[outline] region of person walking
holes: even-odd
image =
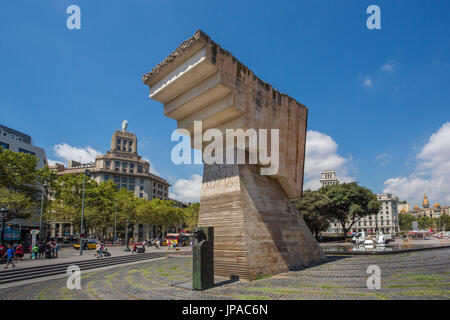
[[[21,243],[16,247],[15,251],[18,263],[19,262],[21,262],[23,258],[24,254],[24,249],[22,243]]]
[[[5,269],[8,269],[10,263],[11,265],[12,263],[12,268],[16,267],[15,266],[14,262],[13,262],[15,254],[14,250],[12,245],[10,244],[8,249],[4,256],[7,260],[7,266],[6,264]]]
[[[134,242],[133,244],[133,248],[132,253],[137,253],[137,246]]]

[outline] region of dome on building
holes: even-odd
[[[437,202],[433,205],[434,207],[435,208],[440,208],[441,206],[439,202]]]
[[[414,209],[415,210],[420,210],[417,204],[416,206],[415,204]]]
[[[429,206],[429,202],[425,193],[424,198],[422,203],[422,207],[424,208],[428,208]]]

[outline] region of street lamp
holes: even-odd
[[[131,251],[129,247],[129,221],[127,218],[126,223],[126,248],[123,250],[126,252]]]
[[[117,213],[117,202],[118,198],[115,198],[115,207],[114,224],[114,244],[118,243],[117,242],[117,217],[116,219]]]
[[[44,201],[45,184],[42,185],[41,198],[41,207],[40,216],[39,233],[39,238],[40,242],[42,241],[43,231],[42,225],[43,221],[43,217]]]
[[[1,214],[2,225],[2,229],[1,236],[2,242],[4,242],[5,223],[6,223],[6,216],[8,212],[5,208],[1,208],[0,210]]]
[[[89,171],[88,169],[85,169],[83,175],[83,184],[82,203],[82,213],[81,217],[80,236],[80,255],[82,255],[83,247],[82,236],[84,232],[83,227],[84,213],[84,209],[85,191],[85,185],[86,175],[88,175]]]

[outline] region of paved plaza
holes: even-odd
[[[82,290],[69,290],[66,286],[66,278],[53,279],[24,285],[0,289],[0,299],[34,299],[41,300],[54,299],[75,300],[118,299],[124,300],[145,299],[225,299],[346,299],[450,299],[450,249],[440,249],[399,254],[372,256],[329,256],[329,262],[314,267],[284,273],[250,282],[227,282],[222,279],[216,279],[216,283],[223,282],[220,286],[201,292],[196,292],[182,287],[191,280],[192,258],[182,257],[168,258],[84,273],[81,280]],[[369,276],[366,272],[369,265],[378,265],[381,270],[381,289],[368,289],[366,283]]]

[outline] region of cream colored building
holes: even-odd
[[[397,204],[398,202],[398,198],[388,193],[381,194],[377,194],[378,201],[380,202],[381,206],[380,210],[377,215],[370,215],[362,218],[353,225],[351,229],[355,232],[363,232],[375,233],[377,228],[381,233],[386,234],[392,234],[399,231],[398,210]],[[328,233],[342,233],[342,229],[339,223],[331,223]]]
[[[320,182],[322,187],[329,185],[331,185],[338,184],[338,180],[336,177],[335,170],[327,170],[322,172]]]
[[[137,138],[135,134],[127,131],[127,123],[125,120],[121,130],[117,130],[113,133],[111,143],[111,150],[107,151],[105,155],[97,156],[94,163],[83,164],[74,160],[70,160],[67,167],[61,164],[49,167],[56,171],[58,175],[71,174],[83,174],[85,169],[89,169],[89,175],[99,183],[108,181],[112,181],[120,188],[126,189],[134,193],[136,197],[151,200],[155,198],[169,200],[169,187],[171,186],[167,180],[150,172],[150,163],[142,159],[137,150]],[[62,237],[68,233],[73,234],[73,229],[70,224],[59,222],[51,222],[51,237]],[[135,238],[147,237],[149,230],[144,230],[143,225],[135,231]],[[178,201],[176,206],[182,206]]]
[[[442,215],[448,215],[450,212],[450,206],[446,206],[442,205],[437,201],[431,206],[426,194],[425,193],[422,203],[422,209],[421,207],[420,209],[418,205],[415,205],[413,209],[410,211],[408,213],[413,215],[417,217],[424,217],[424,216],[432,218],[438,218]]]

